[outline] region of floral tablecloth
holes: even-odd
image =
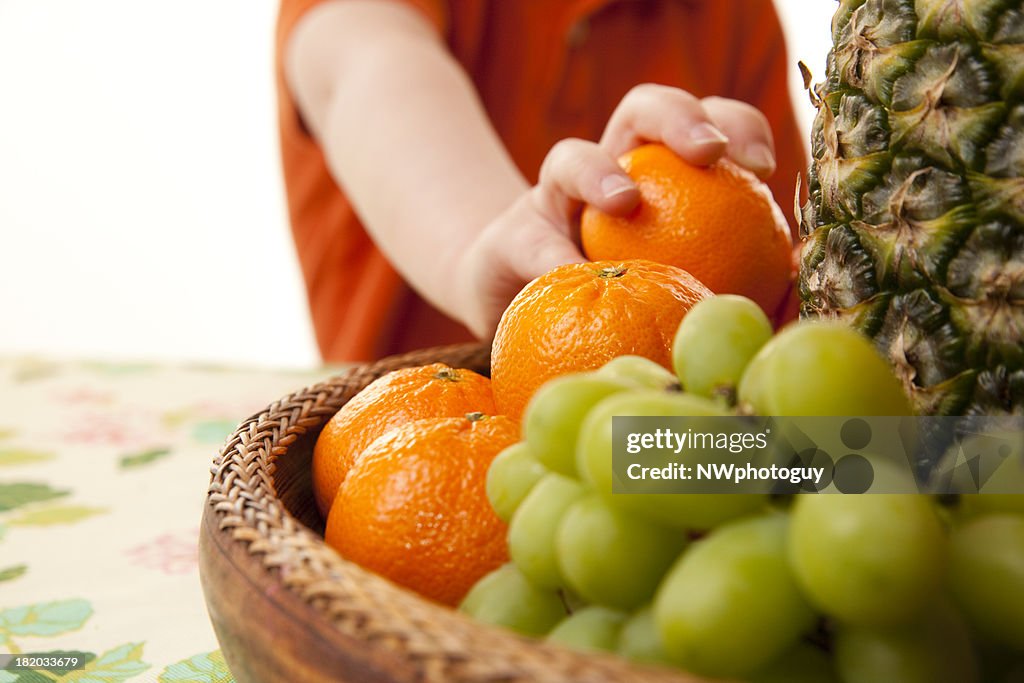
[[[238,422],[279,397],[338,372],[338,367],[308,372],[46,361],[0,358],[0,653],[76,652],[88,663],[78,670],[0,670],[0,683],[151,681],[229,683],[234,680],[225,665],[208,618],[198,576],[197,538],[212,457]]]

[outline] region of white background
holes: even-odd
[[[77,358],[205,361],[302,368],[318,363],[296,259],[287,226],[277,147],[272,52],[276,0],[0,0],[0,355],[27,354]],[[820,78],[829,44],[829,21],[836,4],[830,0],[776,0],[787,31],[793,72],[791,90],[807,132],[813,112],[801,88],[795,62],[804,60]]]

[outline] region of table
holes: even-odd
[[[69,672],[0,670],[0,683],[26,683],[46,680],[232,683],[207,615],[198,575],[197,538],[211,460],[237,423],[277,398],[341,371],[337,366],[304,371],[0,358],[0,653],[78,652],[85,669]]]

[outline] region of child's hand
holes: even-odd
[[[562,140],[552,148],[543,162],[538,183],[486,226],[460,258],[454,276],[461,320],[477,335],[485,339],[492,334],[505,307],[527,282],[561,264],[585,261],[578,247],[577,213],[584,202],[613,215],[625,215],[635,207],[640,198],[636,186],[615,162],[619,155],[646,142],[662,142],[692,164],[707,165],[726,155],[764,179],[775,170],[774,146],[769,125],[761,113],[746,103],[717,97],[699,99],[679,89],[656,85],[642,85],[631,90],[616,108],[599,143],[575,139]]]

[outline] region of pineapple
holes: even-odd
[[[867,334],[890,360],[921,414],[1023,414],[1024,406],[1024,0],[841,0],[833,21],[833,47],[828,56],[826,78],[810,91],[818,110],[813,129],[808,202],[799,210],[803,245],[800,280],[801,315],[837,318]]]

